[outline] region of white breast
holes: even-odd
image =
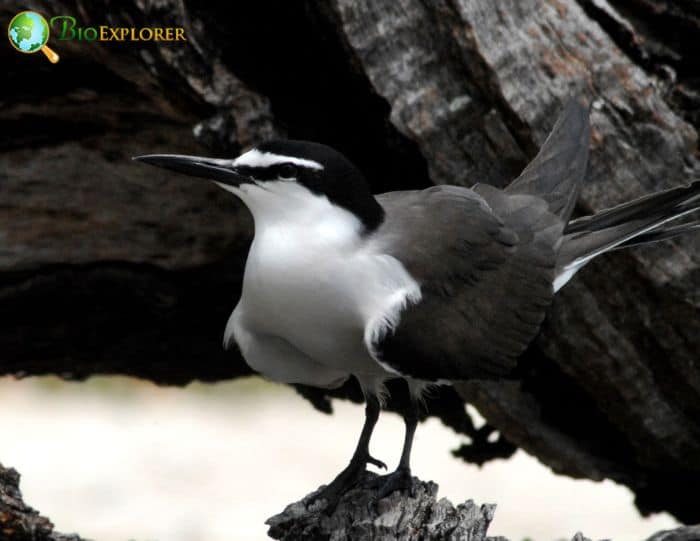
[[[284,219],[261,219],[252,208],[256,224],[256,232],[246,265],[241,299],[235,311],[237,325],[227,325],[227,341],[232,337],[240,341],[242,331],[282,338],[319,364],[352,374],[387,374],[386,370],[373,359],[365,341],[368,334],[378,333],[397,318],[399,305],[404,305],[408,296],[419,297],[419,288],[397,259],[375,251],[361,234],[360,222],[351,214],[322,200],[303,203],[312,208],[283,209]],[[255,359],[247,359],[253,366]]]

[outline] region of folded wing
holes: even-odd
[[[486,198],[474,191],[452,186],[441,186],[418,192],[399,192],[381,195],[378,199],[386,211],[386,223],[377,233],[377,242],[382,243],[384,250],[399,259],[421,288],[421,300],[403,309],[396,327],[379,336],[369,348],[378,360],[403,375],[430,380],[446,379],[495,378],[505,375],[513,369],[517,359],[536,334],[552,298],[552,285],[556,256],[554,248],[559,220],[550,213],[544,201],[532,196],[508,196],[499,190],[485,188]],[[492,203],[509,215],[502,219],[491,207]]]
[[[578,100],[569,100],[537,156],[504,191],[484,184],[470,189],[443,185],[419,192],[394,192],[377,197],[387,213],[386,224],[377,233],[377,241],[384,243],[386,251],[401,261],[421,287],[421,300],[406,306],[394,328],[378,336],[369,348],[379,361],[404,375],[430,380],[443,379],[495,378],[505,375],[515,367],[517,359],[536,335],[552,298],[557,254],[561,246],[563,231],[577,199],[587,166],[590,131],[588,108]]]

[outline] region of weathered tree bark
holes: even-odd
[[[378,541],[403,540],[432,540],[459,539],[507,541],[503,538],[486,537],[486,532],[494,515],[495,505],[476,506],[471,499],[456,507],[445,498],[437,499],[438,486],[432,482],[424,482],[414,478],[411,491],[397,492],[379,501],[373,501],[374,490],[357,488],[344,495],[331,515],[324,513],[325,501],[314,501],[315,491],[300,501],[287,506],[283,512],[268,519],[266,523],[270,526],[268,533],[270,537],[283,541],[318,539],[361,541],[370,539]],[[371,479],[377,475],[367,472],[366,479]]]
[[[370,539],[376,541],[429,541],[434,540],[509,541],[501,536],[487,536],[487,532],[496,510],[496,505],[490,504],[477,505],[470,499],[456,506],[445,498],[437,499],[438,487],[434,482],[424,482],[414,477],[411,489],[401,493],[397,492],[379,501],[373,499],[375,491],[357,487],[343,496],[334,512],[330,515],[324,513],[325,501],[313,500],[317,492],[311,493],[298,502],[290,504],[280,513],[267,520],[266,524],[270,526],[268,536],[281,541],[305,541],[310,539],[336,541],[362,541]],[[695,541],[700,539],[700,525],[657,532],[646,541]],[[576,532],[571,541],[589,541],[582,533]],[[371,479],[377,475],[367,472],[367,479]]]
[[[99,374],[127,374],[170,385],[237,377],[251,373],[239,357],[220,348],[223,326],[239,295],[242,267],[252,232],[252,221],[240,204],[216,188],[131,163],[130,156],[151,152],[205,153],[232,156],[249,145],[276,135],[319,140],[340,149],[362,168],[377,192],[441,183],[506,185],[536,152],[568,94],[582,91],[593,101],[591,164],[579,207],[582,212],[598,210],[649,192],[680,184],[699,174],[700,74],[696,53],[700,24],[700,6],[692,0],[345,0],[238,3],[234,17],[225,1],[162,0],[19,2],[11,0],[0,5],[3,21],[22,9],[76,16],[80,25],[145,26],[184,25],[187,43],[98,43],[50,41],[62,58],[54,67],[38,55],[19,55],[8,47],[0,48],[8,82],[2,89],[0,160],[0,375],[58,374],[70,379]],[[598,480],[608,478],[630,486],[643,513],[666,509],[684,522],[700,522],[700,507],[674,486],[700,484],[700,238],[696,236],[601,257],[560,292],[542,334],[523,357],[515,380],[503,383],[471,382],[444,389],[429,401],[429,412],[471,439],[454,454],[478,463],[522,447],[559,473]],[[463,405],[472,402],[490,422],[476,431]],[[329,394],[299,388],[319,409],[330,411]],[[351,384],[333,395],[358,400],[358,389]],[[493,443],[486,438],[497,428],[501,437]]]
[[[0,463],[0,539],[16,541],[82,541],[77,535],[64,535],[53,531],[53,523],[23,502],[19,488],[19,475],[15,470],[4,468]]]

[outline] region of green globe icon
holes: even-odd
[[[11,21],[8,28],[8,35],[10,42],[15,49],[23,53],[34,53],[40,50],[46,55],[52,63],[58,62],[59,56],[46,45],[50,34],[50,29],[46,20],[38,13],[31,11],[25,11],[16,15]]]

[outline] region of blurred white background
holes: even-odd
[[[213,385],[194,384],[184,389],[164,388],[124,378],[94,378],[86,383],[66,383],[50,378],[20,380],[0,379],[0,462],[22,472],[21,487],[26,501],[55,522],[58,532],[75,532],[97,541],[242,541],[267,539],[264,520],[320,485],[327,482],[345,466],[353,450],[364,418],[363,407],[336,400],[334,416],[320,414],[289,388],[252,378]],[[610,538],[619,541],[641,541],[656,531],[677,524],[665,513],[644,519],[635,511],[631,491],[610,482],[577,481],[556,475],[521,450],[511,459],[490,462],[481,469],[452,458],[448,451],[460,445],[461,438],[433,419],[419,426],[413,453],[414,474],[440,484],[440,494],[456,504],[470,498],[479,503],[499,504],[489,534],[506,536],[512,541],[570,539],[579,529],[592,539]],[[395,467],[403,439],[403,423],[397,415],[381,415],[371,445],[373,455]]]

